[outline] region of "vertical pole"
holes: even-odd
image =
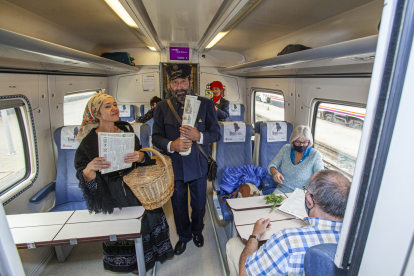
[[[1,232],[0,239],[0,271],[1,275],[8,276],[18,276],[25,275],[20,258],[12,237],[6,217],[3,207],[4,206],[0,206],[0,234]]]
[[[146,271],[143,246],[142,239],[142,237],[141,237],[139,238],[134,239],[136,252],[137,256],[137,260],[139,275],[146,275]]]
[[[10,131],[9,121],[8,120],[7,111],[5,110],[1,110],[1,114],[4,125],[5,132],[7,141],[8,142],[9,152],[7,155],[10,155],[18,153],[14,150],[13,143]]]

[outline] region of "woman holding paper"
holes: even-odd
[[[75,164],[79,186],[82,190],[89,212],[95,212],[112,213],[115,208],[141,205],[128,186],[123,183],[123,176],[133,170],[135,166],[142,166],[151,165],[151,160],[146,152],[138,152],[142,148],[138,139],[135,135],[135,147],[134,152],[127,155],[124,159],[125,163],[134,163],[130,168],[105,174],[101,174],[100,170],[109,168],[111,164],[103,157],[99,157],[98,132],[105,132],[115,133],[124,132],[133,132],[132,127],[126,122],[119,121],[119,111],[115,99],[108,95],[101,93],[92,97],[88,102],[84,112],[82,124],[76,139],[80,142],[75,157]],[[162,209],[147,210],[142,222],[141,232],[144,237],[143,242],[147,270],[153,267],[156,261],[163,261],[174,256],[169,236],[169,227]],[[116,272],[132,272],[137,274],[137,268],[135,248],[133,241],[126,240],[113,242],[103,242],[103,260],[105,269]]]
[[[319,171],[324,169],[321,155],[318,150],[311,147],[313,144],[313,138],[309,127],[304,125],[298,125],[293,131],[288,142],[291,144],[286,144],[279,152],[274,159],[268,166],[268,170],[273,176],[274,181],[279,184],[278,187],[282,192],[292,192],[297,188],[302,189],[303,186],[306,186],[312,176]]]
[[[210,84],[210,89],[212,90],[213,96],[213,100],[215,104],[215,107],[217,114],[218,121],[225,121],[225,119],[229,117],[229,101],[224,98],[224,93],[225,89],[223,85],[220,81],[215,81]]]

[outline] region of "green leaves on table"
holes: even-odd
[[[284,199],[284,197],[280,195],[277,195],[273,193],[265,196],[264,199],[266,200],[266,204],[270,204],[273,203],[273,205],[270,210],[270,213],[273,212],[277,205],[281,203]]]

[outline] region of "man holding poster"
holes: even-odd
[[[209,144],[217,142],[221,137],[213,101],[206,98],[196,97],[200,104],[194,127],[187,125],[182,126],[177,120],[168,102],[164,101],[158,103],[154,113],[154,121],[152,139],[154,146],[160,149],[171,157],[175,180],[174,193],[171,199],[176,227],[179,238],[174,250],[176,255],[182,254],[186,248],[186,243],[192,239],[197,247],[202,247],[204,243],[202,232],[204,226],[203,219],[205,212],[208,163],[195,143],[200,144],[206,154],[210,154]],[[193,81],[191,77],[191,66],[184,64],[173,64],[166,68],[172,93],[171,102],[172,107],[181,119],[184,113],[189,114],[189,110],[184,111],[186,96],[190,95],[195,96],[194,91],[190,88]],[[190,221],[188,214],[188,188],[190,191],[192,212]],[[188,155],[182,154],[192,149]]]

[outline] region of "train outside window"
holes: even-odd
[[[90,92],[75,93],[71,93],[64,96],[64,126],[75,125],[81,125],[83,114],[88,100],[99,91],[88,91]]]
[[[353,175],[361,137],[366,108],[337,104],[319,102],[315,109],[314,140],[314,147],[321,152],[324,164],[326,168],[340,171],[352,179]]]
[[[23,144],[26,138],[22,137],[24,131],[24,126],[19,118],[20,110],[19,108],[9,108],[5,109],[1,109],[0,114],[1,118],[0,123],[0,136],[5,138],[1,144],[0,142],[0,193],[4,192],[17,183],[21,181],[27,176],[26,171],[27,173],[26,158],[25,145]]]
[[[284,98],[283,93],[279,92],[280,93],[272,92],[265,92],[255,91],[255,122],[264,121],[284,121]]]

